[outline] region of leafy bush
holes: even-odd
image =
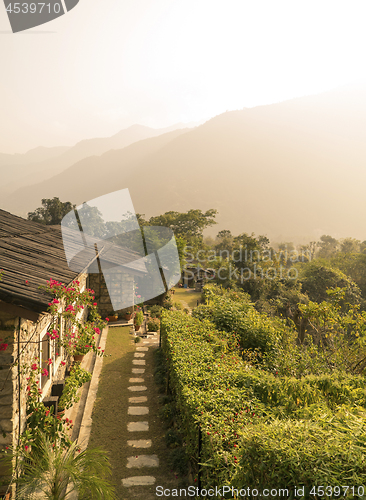
[[[168,430],[165,436],[165,438],[166,444],[168,448],[176,448],[181,446],[182,444],[182,436],[173,428]]]
[[[250,484],[252,488],[272,488],[285,487],[293,491],[295,486],[307,486],[307,499],[312,485],[340,485],[349,484],[350,478],[353,486],[363,485],[366,469],[365,448],[366,450],[365,417],[363,413],[359,417],[344,410],[339,412],[328,420],[329,415],[325,415],[315,422],[310,420],[306,421],[275,420],[269,425],[265,423],[258,424],[251,428],[243,429],[240,444],[240,464],[232,480],[232,484],[237,487],[246,484]],[[354,498],[353,495],[344,496],[342,491],[343,498]]]
[[[149,332],[156,332],[159,330],[160,326],[160,321],[157,319],[150,319],[147,324],[147,328]]]
[[[366,444],[365,439],[366,417],[364,409],[366,405],[366,383],[363,377],[342,373],[309,375],[300,379],[266,371],[251,365],[238,350],[239,334],[217,329],[213,323],[204,318],[193,318],[177,311],[163,313],[161,326],[162,346],[168,368],[169,386],[174,396],[179,427],[184,434],[185,450],[195,473],[201,468],[202,483],[206,487],[224,484],[240,485],[246,484],[278,487],[282,485],[339,484],[352,476],[352,484],[362,484],[361,479],[366,470]],[[198,455],[199,436],[201,436],[201,455]]]
[[[170,457],[169,457],[172,464],[172,466],[177,473],[182,475],[186,475],[188,472],[188,459],[184,449],[182,448],[176,448],[171,451]]]
[[[142,324],[144,319],[144,315],[142,311],[140,311],[140,310],[136,312],[134,322],[137,324],[135,325],[140,325]]]
[[[76,363],[72,369],[69,376],[66,380],[62,395],[59,401],[58,407],[60,410],[72,408],[73,404],[79,401],[80,397],[78,393],[79,388],[85,383],[89,382],[93,375],[86,370],[80,367],[80,363]]]
[[[154,306],[150,306],[149,310],[151,318],[156,318],[160,319],[161,315],[162,307],[158,305],[152,305]]]
[[[193,311],[193,316],[202,319],[208,319],[213,322],[218,329],[237,334],[239,338],[240,345],[242,349],[258,349],[262,355],[277,354],[280,349],[285,336],[294,336],[296,332],[291,332],[284,322],[279,319],[275,319],[269,318],[266,314],[262,314],[255,310],[248,298],[247,294],[234,291],[226,292],[219,287],[212,285],[204,289],[204,296],[206,301],[206,305],[201,305]]]

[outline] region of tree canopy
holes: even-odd
[[[57,196],[52,199],[42,199],[42,206],[38,208],[33,212],[28,213],[27,219],[32,221],[48,225],[60,225],[63,218],[67,213],[74,209],[76,205],[73,205],[70,201],[65,202],[61,202]]]

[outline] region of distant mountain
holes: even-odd
[[[0,154],[0,171],[1,175],[0,194],[7,195],[23,186],[28,186],[54,176],[60,172],[84,158],[102,154],[110,150],[123,148],[133,143],[150,137],[154,137],[176,129],[180,129],[187,126],[183,124],[179,124],[161,129],[155,129],[140,125],[134,125],[117,133],[111,137],[87,139],[79,142],[74,147],[64,148],[37,148],[28,152],[24,155],[4,155]],[[20,167],[12,168],[13,165],[23,165]]]
[[[84,159],[58,175],[34,186],[21,189],[2,203],[2,208],[21,215],[39,206],[41,198],[59,196],[61,200],[77,203],[120,189],[129,187],[136,211],[150,216],[170,210],[184,211],[193,208],[215,208],[219,210],[218,225],[212,230],[229,229],[235,234],[242,232],[265,234],[277,241],[307,241],[315,239],[324,233],[338,237],[352,236],[366,241],[366,227],[364,221],[366,210],[365,188],[366,184],[366,87],[348,88],[270,105],[224,113],[191,130],[173,132],[138,142],[121,150],[108,152],[99,157]]]
[[[23,154],[8,154],[0,153],[0,166],[7,165],[23,165],[31,163],[44,161],[59,155],[63,153],[70,148],[64,147],[60,147],[39,147],[32,149],[27,152]]]
[[[29,166],[29,164],[37,164],[37,163],[50,160],[66,152],[70,148],[66,147],[54,147],[50,148],[42,147],[38,147],[23,154],[6,154],[0,153],[0,193],[8,183],[15,179],[21,179],[32,170]]]

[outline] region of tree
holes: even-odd
[[[28,500],[38,499],[47,500],[64,500],[68,498],[72,491],[77,491],[81,500],[116,500],[114,488],[108,479],[111,469],[106,453],[99,449],[87,449],[81,452],[77,443],[73,442],[67,450],[58,444],[49,440],[41,433],[39,438],[32,447],[16,452],[20,469],[20,476],[17,480],[17,500]],[[68,492],[67,487],[71,482],[71,488]]]
[[[322,258],[328,258],[335,254],[338,250],[339,246],[339,242],[334,238],[328,235],[322,235],[320,238],[320,242],[317,244],[319,248],[318,256]]]
[[[149,218],[149,224],[153,226],[163,226],[168,227],[173,230],[175,236],[179,236],[184,238],[188,241],[195,239],[202,239],[203,230],[210,226],[216,224],[215,217],[217,213],[217,210],[211,209],[204,212],[198,209],[192,209],[185,213],[182,213],[173,211],[167,212],[162,215]]]
[[[302,292],[307,294],[310,300],[318,303],[329,300],[329,295],[326,289],[335,288],[343,288],[346,290],[345,297],[348,303],[355,305],[360,303],[361,297],[360,289],[353,280],[337,268],[331,266],[331,264],[324,260],[319,259],[303,264],[299,269],[300,273],[299,280],[302,285]]]
[[[233,245],[234,239],[232,234],[230,230],[222,230],[217,234],[216,239],[215,250],[225,257],[225,252],[226,254],[226,258],[228,258],[231,253],[233,249]]]
[[[350,237],[346,238],[344,238],[341,242],[341,252],[348,253],[356,253],[360,252],[360,241]]]
[[[306,304],[299,304],[299,308],[303,316],[308,322],[310,326],[307,330],[308,334],[312,335],[314,343],[318,346],[318,353],[323,356],[324,360],[331,371],[337,370],[355,373],[363,374],[366,368],[366,312],[359,312],[359,306],[352,305],[346,302],[347,288],[336,287],[327,290],[328,300],[319,303],[310,301]]]
[[[52,199],[42,199],[42,207],[37,208],[34,212],[29,212],[27,218],[32,221],[48,225],[60,225],[63,218],[67,213],[74,209],[76,205],[74,205],[70,202],[61,202],[57,196]]]

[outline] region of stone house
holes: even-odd
[[[214,277],[214,271],[211,269],[205,269],[200,267],[186,266],[182,271],[182,282],[184,286],[190,288],[194,288],[198,291],[201,291],[202,288],[208,281]]]
[[[51,340],[46,334],[55,319],[47,312],[50,295],[38,288],[42,285],[46,285],[47,280],[54,279],[65,284],[71,284],[75,279],[80,282],[82,289],[91,288],[95,290],[95,295],[101,315],[109,314],[113,308],[109,296],[104,276],[98,272],[100,254],[91,251],[86,267],[79,272],[71,271],[66,260],[60,227],[54,226],[47,226],[23,219],[0,209],[0,267],[3,271],[0,290],[0,450],[17,444],[26,424],[26,381],[21,369],[37,357],[48,370],[48,376],[39,377],[39,387],[42,392],[40,397],[47,405],[47,399],[51,396],[53,388],[58,381],[65,378],[65,372],[70,362],[57,340]],[[8,470],[1,463],[0,454],[0,496],[7,491],[10,479]],[[115,282],[121,292],[133,293],[133,277]],[[142,274],[147,271],[142,268],[135,270],[136,274]],[[65,325],[57,325],[62,335]],[[85,309],[79,313],[81,317],[88,313]],[[48,359],[52,359],[52,365],[47,365]]]

